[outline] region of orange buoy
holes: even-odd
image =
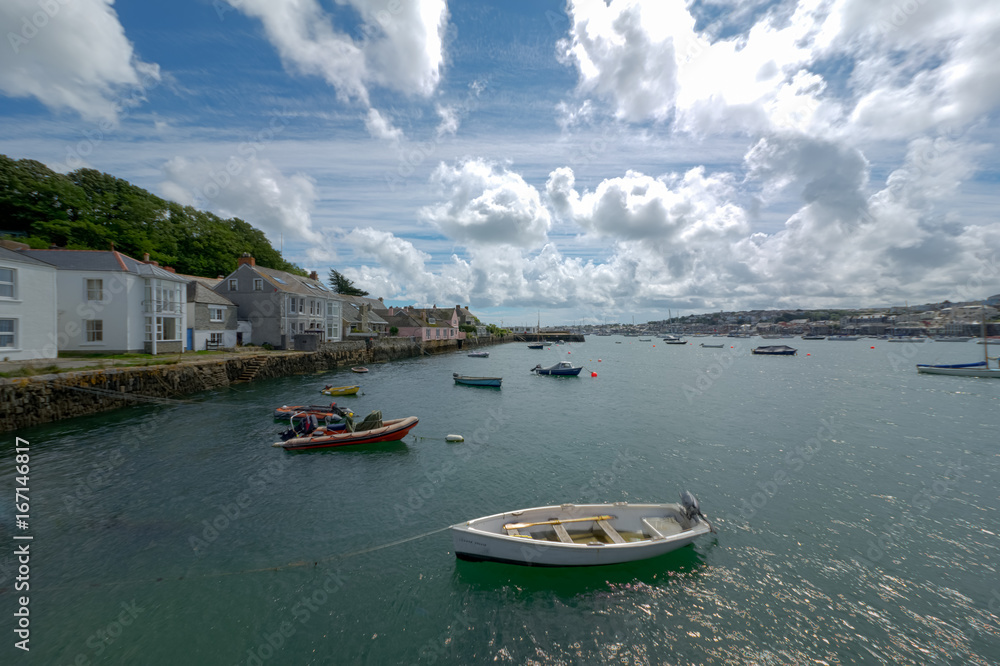
[[[598,362],[602,362],[602,359],[598,359]]]
[[[811,356],[811,354],[809,353],[807,353],[806,356]]]
[[[597,377],[597,373],[592,371],[591,373],[591,377],[595,378]]]
[[[871,346],[870,349],[875,349],[875,347],[873,346]]]

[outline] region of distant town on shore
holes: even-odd
[[[637,336],[671,333],[732,335],[807,335],[914,336],[937,337],[981,335],[983,318],[987,318],[987,335],[1000,335],[1000,294],[977,301],[948,302],[886,308],[794,310],[752,310],[696,314],[640,323],[614,323],[550,327],[508,326],[512,333],[569,332],[581,334]]]

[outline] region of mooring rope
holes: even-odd
[[[198,401],[184,400],[155,396],[149,396],[141,394],[120,392],[110,389],[104,389],[97,387],[87,387],[75,386],[61,382],[53,382],[57,387],[99,395],[110,398],[125,400],[132,400],[166,404],[180,405],[187,404],[202,404]]]
[[[358,550],[329,556],[315,560],[294,562],[281,565],[225,572],[217,572],[193,575],[183,575],[175,577],[166,577],[120,580],[115,581],[46,587],[42,590],[59,590],[89,588],[133,584],[155,583],[169,581],[214,579],[232,576],[269,572],[275,572],[306,567],[316,567],[322,564],[348,559],[356,556],[381,550],[424,538],[448,530],[451,526],[447,526],[387,543]]]

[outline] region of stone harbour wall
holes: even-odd
[[[255,353],[247,352],[225,359],[191,357],[172,364],[73,371],[31,377],[0,379],[0,431],[9,431],[69,418],[93,414],[138,404],[182,399],[184,395],[227,386],[252,374],[251,381],[392,361],[397,359],[459,350],[459,341],[463,349],[502,342],[498,339],[430,341],[422,345],[408,338],[390,338],[372,341],[371,346],[365,341],[326,343],[316,352],[298,352],[276,351]]]

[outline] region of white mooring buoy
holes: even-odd
[[[464,437],[460,435],[454,434],[448,434],[445,439],[449,442],[464,442]]]

